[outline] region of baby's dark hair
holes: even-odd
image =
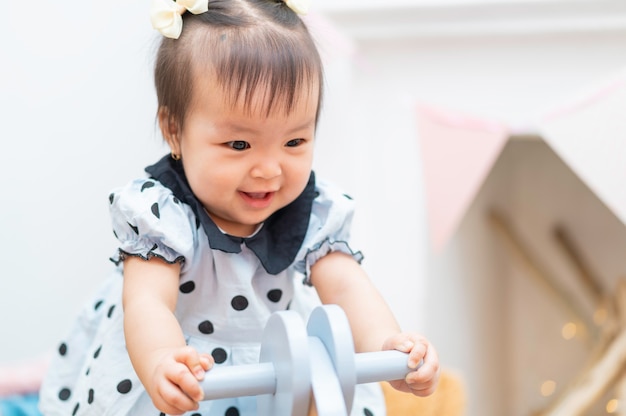
[[[319,88],[318,114],[321,106],[323,85],[323,68],[319,54],[311,35],[299,16],[281,1],[267,0],[209,0],[207,12],[195,15],[188,12],[183,15],[183,30],[179,39],[163,38],[158,51],[155,67],[155,83],[159,109],[166,108],[170,122],[176,122],[181,129],[192,97],[194,74],[206,73],[215,76],[218,83],[234,105],[243,100],[244,108],[250,111],[255,94],[260,93],[267,107],[263,110],[269,115],[274,111],[290,112],[307,89],[310,94],[313,88]]]

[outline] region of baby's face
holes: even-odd
[[[209,79],[194,83],[194,96],[185,120],[182,132],[178,140],[180,152],[185,172],[191,188],[217,226],[229,234],[237,236],[248,236],[273,213],[295,200],[303,191],[308,181],[312,167],[315,128],[318,99],[317,89],[303,90],[303,95],[289,114],[278,106],[268,116],[263,95],[264,89],[259,89],[259,95],[253,97],[250,108],[244,107],[243,103],[230,104],[223,90]]]

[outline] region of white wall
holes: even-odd
[[[38,0],[27,9],[21,2],[4,1],[0,29],[2,60],[0,67],[0,118],[4,127],[0,169],[1,206],[0,225],[0,262],[4,268],[0,280],[0,362],[32,357],[51,349],[67,328],[79,306],[105,276],[110,267],[108,257],[112,252],[114,242],[108,217],[107,196],[110,189],[141,173],[141,168],[163,153],[154,128],[155,100],[151,85],[150,62],[154,36],[147,15],[147,1],[125,3],[69,1],[62,4]]]

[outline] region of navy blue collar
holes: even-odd
[[[242,242],[254,252],[267,272],[274,275],[286,270],[293,262],[304,240],[308,227],[313,201],[315,197],[315,176],[312,171],[309,180],[303,192],[295,201],[271,215],[265,222],[263,227],[256,234],[249,238],[237,237],[222,233],[206,212],[203,206],[190,189],[181,161],[174,161],[168,154],[155,164],[147,167],[146,172],[172,191],[175,197],[190,206],[196,216],[198,225],[202,226],[208,237],[210,248],[229,253],[240,253]]]

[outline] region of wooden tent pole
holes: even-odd
[[[554,231],[556,239],[559,244],[564,250],[573,264],[579,271],[578,277],[586,292],[591,298],[591,303],[597,306],[602,300],[603,294],[603,290],[598,278],[591,272],[591,269],[584,260],[579,249],[577,248],[569,234],[563,226],[557,226]]]
[[[559,399],[546,410],[540,413],[540,415],[547,416],[574,416],[581,415],[603,395],[614,382],[623,376],[623,368],[626,364],[626,330],[622,330],[614,340],[608,347],[605,353],[598,361],[587,373],[583,380],[563,393]]]
[[[559,284],[557,280],[549,275],[543,268],[539,266],[540,262],[533,257],[529,249],[525,247],[520,237],[514,232],[513,228],[504,217],[495,211],[491,211],[489,218],[494,228],[503,239],[508,249],[512,254],[516,258],[527,267],[535,281],[557,302],[572,316],[579,322],[583,324],[589,329],[593,329],[593,323],[589,318],[585,310],[567,290]]]

